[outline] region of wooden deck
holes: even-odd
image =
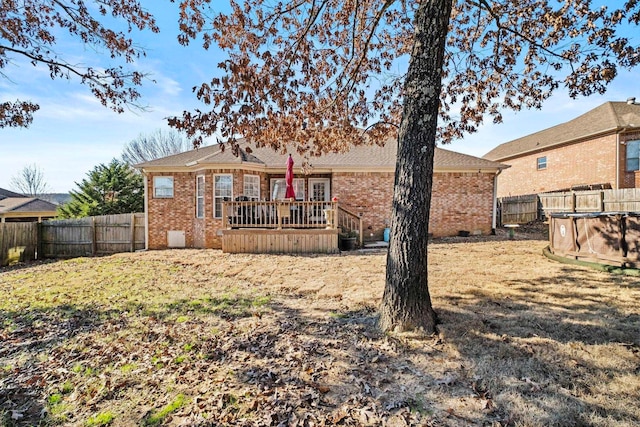
[[[354,215],[338,207],[338,202],[286,201],[244,201],[224,202],[222,211],[227,213],[224,219],[224,227],[222,231],[222,251],[229,253],[338,253],[338,236],[341,231],[355,231],[362,235],[362,227],[360,218],[356,216],[345,222],[344,217]],[[346,229],[344,224],[350,224],[353,228]]]
[[[262,229],[251,228],[247,229],[231,229],[223,230],[222,243],[222,251],[228,253],[284,253],[291,254],[314,253],[338,253],[338,229]]]

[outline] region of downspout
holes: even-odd
[[[149,250],[149,221],[148,214],[149,210],[148,201],[148,177],[145,171],[142,170],[144,177],[144,204],[145,226],[145,250]]]
[[[616,173],[615,188],[616,190],[620,189],[620,136],[620,131],[616,132]]]
[[[497,182],[498,176],[502,171],[502,169],[498,169],[494,177],[493,196],[493,201],[492,224],[492,230],[491,234],[495,236],[497,225]]]

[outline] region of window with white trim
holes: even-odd
[[[170,176],[155,176],[153,179],[153,194],[154,198],[174,198],[174,178]]]
[[[543,157],[541,157],[537,158],[537,170],[543,170],[547,168],[547,157],[545,156]]]
[[[275,200],[284,199],[286,192],[286,183],[285,179],[271,179],[270,184],[270,188],[271,200]],[[305,193],[305,178],[293,178],[293,186],[296,200],[306,200]]]
[[[243,192],[244,196],[248,197],[249,200],[256,201],[260,200],[260,177],[257,175],[247,175],[245,174],[243,178]]]
[[[231,201],[233,196],[233,176],[230,174],[223,175],[214,175],[214,218],[222,218],[223,214],[222,207],[223,200]]]
[[[196,218],[204,218],[205,214],[205,204],[204,200],[205,190],[205,177],[202,175],[196,177]]]

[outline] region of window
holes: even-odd
[[[204,218],[205,214],[204,194],[205,190],[205,176],[196,176],[196,218]]]
[[[283,199],[286,193],[286,183],[284,179],[272,179],[270,183],[271,190],[272,200]],[[305,182],[304,178],[294,178],[293,182],[293,186],[295,194],[297,200],[305,200]]]
[[[233,188],[233,179],[232,175],[214,175],[214,218],[222,218],[223,214],[222,209],[222,202],[226,200],[228,201],[232,200]]]
[[[309,188],[309,201],[330,201],[330,178],[309,178],[308,182]]]
[[[547,168],[547,157],[545,156],[543,157],[541,157],[537,158],[537,168],[538,170],[542,170]]]
[[[640,169],[640,140],[636,140],[632,141],[628,141],[626,144],[626,171],[635,171]]]
[[[153,184],[154,188],[153,193],[155,198],[173,198],[174,194],[174,182],[173,177],[161,176],[157,176],[153,178]]]
[[[256,175],[244,175],[244,179],[243,194],[251,200],[256,200],[256,201],[260,199],[260,177]]]

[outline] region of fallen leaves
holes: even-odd
[[[479,257],[484,249],[496,264],[480,288],[471,278],[480,273],[469,270],[453,279],[437,270],[430,277],[442,320],[440,335],[424,340],[380,333],[377,329],[373,298],[382,291],[383,257],[377,255],[341,257],[230,256],[213,251],[162,251],[56,262],[0,273],[4,298],[0,302],[0,425],[22,426],[43,424],[82,425],[97,414],[114,413],[113,425],[141,425],[146,417],[171,407],[161,423],[168,426],[242,425],[355,426],[367,425],[406,426],[533,425],[539,413],[552,425],[556,413],[544,405],[552,399],[587,407],[588,401],[601,406],[607,414],[620,414],[635,422],[634,385],[638,375],[636,332],[638,288],[630,285],[623,289],[600,274],[557,267],[537,258],[539,251],[520,242],[506,242],[505,258],[496,260],[492,244],[431,246],[431,262],[443,270],[459,246]],[[574,299],[590,309],[582,313],[561,311],[562,317],[598,315],[598,295],[614,294],[621,314],[615,316],[613,296],[607,296],[607,335],[594,346],[589,335],[599,323],[585,322],[590,328],[557,321],[556,307],[565,307],[569,292],[588,293],[588,297]],[[69,296],[63,305],[40,306],[29,298],[28,290],[43,299],[44,288]],[[558,415],[558,426],[584,421],[578,411]],[[305,275],[280,275],[279,263],[298,264]],[[123,285],[113,284],[118,297],[102,298],[116,270]],[[557,284],[568,276],[577,277],[584,286]],[[334,286],[330,297],[318,293],[319,286]],[[562,339],[553,328],[566,328],[570,339]],[[183,406],[171,405],[178,394],[185,397]],[[322,276],[328,259],[333,266],[330,276]],[[234,265],[235,276],[225,277],[226,266]],[[347,283],[338,279],[348,270],[353,279]],[[493,330],[480,321],[481,317],[500,327]],[[511,303],[495,305],[492,300],[504,300],[509,295]],[[526,269],[533,263],[539,270],[533,275]],[[91,292],[93,283],[100,283],[100,293]],[[540,272],[552,278],[537,282]],[[24,289],[25,273],[32,286]],[[529,406],[518,413],[519,401]],[[273,271],[267,279],[259,271]]]
[[[293,316],[273,310],[260,317],[225,318],[214,316],[195,318],[182,322],[168,312],[135,318],[108,317],[75,334],[63,333],[69,338],[42,349],[47,352],[46,360],[23,364],[5,380],[32,391],[30,397],[9,391],[11,398],[28,402],[40,395],[58,393],[61,406],[71,408],[76,417],[91,416],[88,412],[127,405],[148,418],[167,402],[168,395],[178,392],[188,397],[185,403],[166,415],[163,422],[176,425],[202,422],[223,424],[256,425],[319,426],[336,424],[358,426],[379,425],[393,419],[392,425],[413,425],[421,419],[420,412],[398,417],[397,412],[408,408],[409,404],[381,405],[378,397],[398,393],[394,389],[397,379],[421,376],[419,368],[397,357],[399,353],[412,353],[403,344],[381,334],[375,328],[368,311],[351,313],[349,318],[316,319],[313,323],[303,316]],[[13,409],[15,416],[33,423],[42,416]],[[454,381],[445,378],[442,383],[452,387]],[[62,391],[60,384],[68,384],[68,390]],[[402,394],[411,395],[411,391],[403,390]]]

